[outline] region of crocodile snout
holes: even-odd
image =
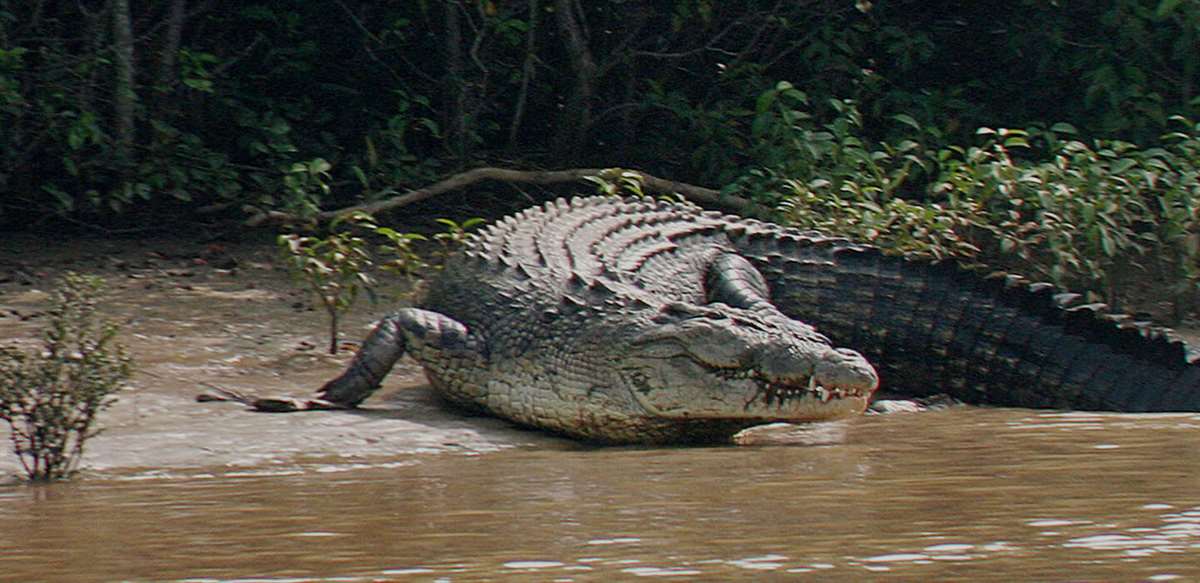
[[[843,389],[869,397],[878,387],[879,381],[877,373],[872,365],[860,354],[854,350],[843,348],[837,348],[827,352],[817,363],[814,370],[814,374],[817,383],[825,387]]]

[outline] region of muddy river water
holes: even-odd
[[[50,485],[0,484],[0,581],[480,581],[739,580],[1200,581],[1200,414],[1125,415],[960,407],[928,413],[871,416],[805,427],[773,426],[747,432],[737,446],[693,448],[594,448],[448,409],[438,402],[411,363],[400,367],[364,411],[274,415],[249,412],[234,404],[193,402],[204,382],[251,392],[302,395],[341,369],[347,356],[323,356],[324,319],[269,261],[269,250],[187,247],[161,242],[59,246],[31,240],[4,240],[0,246],[0,343],[19,343],[38,331],[47,291],[62,269],[101,273],[115,289],[104,311],[119,321],[140,369],[132,385],[104,417],[105,432],[90,442],[80,478]],[[362,305],[345,328],[354,340],[384,307]],[[1,428],[0,473],[19,469]]]

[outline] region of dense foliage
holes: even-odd
[[[852,103],[835,103],[838,115],[822,123],[780,99],[790,93],[802,106],[804,97],[785,83],[759,101],[760,126],[771,151],[783,153],[770,164],[752,169],[731,186],[774,202],[787,222],[865,240],[894,251],[940,257],[953,256],[1053,281],[1073,289],[1093,290],[1109,304],[1120,305],[1126,295],[1138,291],[1133,280],[1149,275],[1156,289],[1153,299],[1172,301],[1176,317],[1189,308],[1200,278],[1200,126],[1178,117],[1172,119],[1181,129],[1163,136],[1162,145],[1146,148],[1120,140],[1082,139],[1074,127],[1064,123],[1022,130],[978,128],[974,146],[937,146],[937,135],[918,141],[927,131],[909,116],[896,116],[918,136],[895,142],[870,140],[862,135],[862,117]]]
[[[0,0],[0,222],[27,224],[60,219],[108,227],[192,221],[198,216],[235,216],[248,207],[301,214],[387,196],[481,163],[547,168],[574,165],[633,167],[677,180],[712,186],[782,209],[782,218],[849,233],[908,251],[977,256],[1110,295],[1135,272],[1151,272],[1173,282],[1180,297],[1191,295],[1196,279],[1196,163],[1200,3],[1171,0],[961,2],[902,0],[713,1],[709,0],[416,0],[401,2],[234,2],[230,0],[114,0],[70,2]]]

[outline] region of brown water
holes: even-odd
[[[1200,580],[1200,415],[1109,415],[963,407],[939,412],[866,417],[804,428],[768,427],[743,435],[743,445],[711,448],[589,448],[485,418],[470,418],[440,406],[410,366],[393,375],[390,394],[369,401],[370,411],[256,415],[227,404],[193,404],[199,381],[259,392],[295,392],[335,373],[345,359],[320,356],[321,315],[290,307],[289,285],[270,267],[243,257],[239,274],[200,269],[180,277],[138,271],[153,281],[106,271],[118,285],[111,312],[120,317],[143,371],[105,419],[108,431],[92,442],[80,480],[47,486],[0,485],[0,581],[273,581],[476,580],[599,581],[663,577],[680,580],[786,579],[837,580]],[[0,307],[27,314],[45,296],[34,286],[0,282]],[[36,330],[39,320],[0,319],[1,340]],[[89,263],[87,253],[57,260],[64,266]],[[356,337],[370,310],[361,310],[350,324]],[[0,471],[13,471],[16,463],[0,449]]]
[[[396,457],[361,468],[334,461],[224,472],[168,475],[121,474],[47,487],[12,487],[0,491],[0,572],[14,581],[192,580],[223,579],[250,580],[605,580],[641,577],[757,579],[765,575],[858,580],[888,573],[910,580],[1195,580],[1200,578],[1200,420],[1193,416],[1127,417],[966,409],[935,413],[867,418],[772,436],[777,445],[692,449],[519,449],[474,456],[452,454]]]

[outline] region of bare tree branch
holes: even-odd
[[[547,185],[576,182],[592,177],[610,178],[626,174],[635,174],[641,182],[645,191],[664,194],[677,193],[694,202],[720,207],[742,214],[764,216],[769,215],[769,209],[743,198],[725,194],[717,190],[661,178],[641,172],[615,168],[582,168],[548,171],[526,171],[492,167],[481,167],[453,175],[437,183],[376,202],[320,212],[313,217],[302,217],[278,211],[258,212],[245,223],[249,226],[303,222],[310,219],[323,223],[352,212],[365,212],[371,214],[392,210],[448,192],[461,189],[482,181],[491,180],[504,182]]]

